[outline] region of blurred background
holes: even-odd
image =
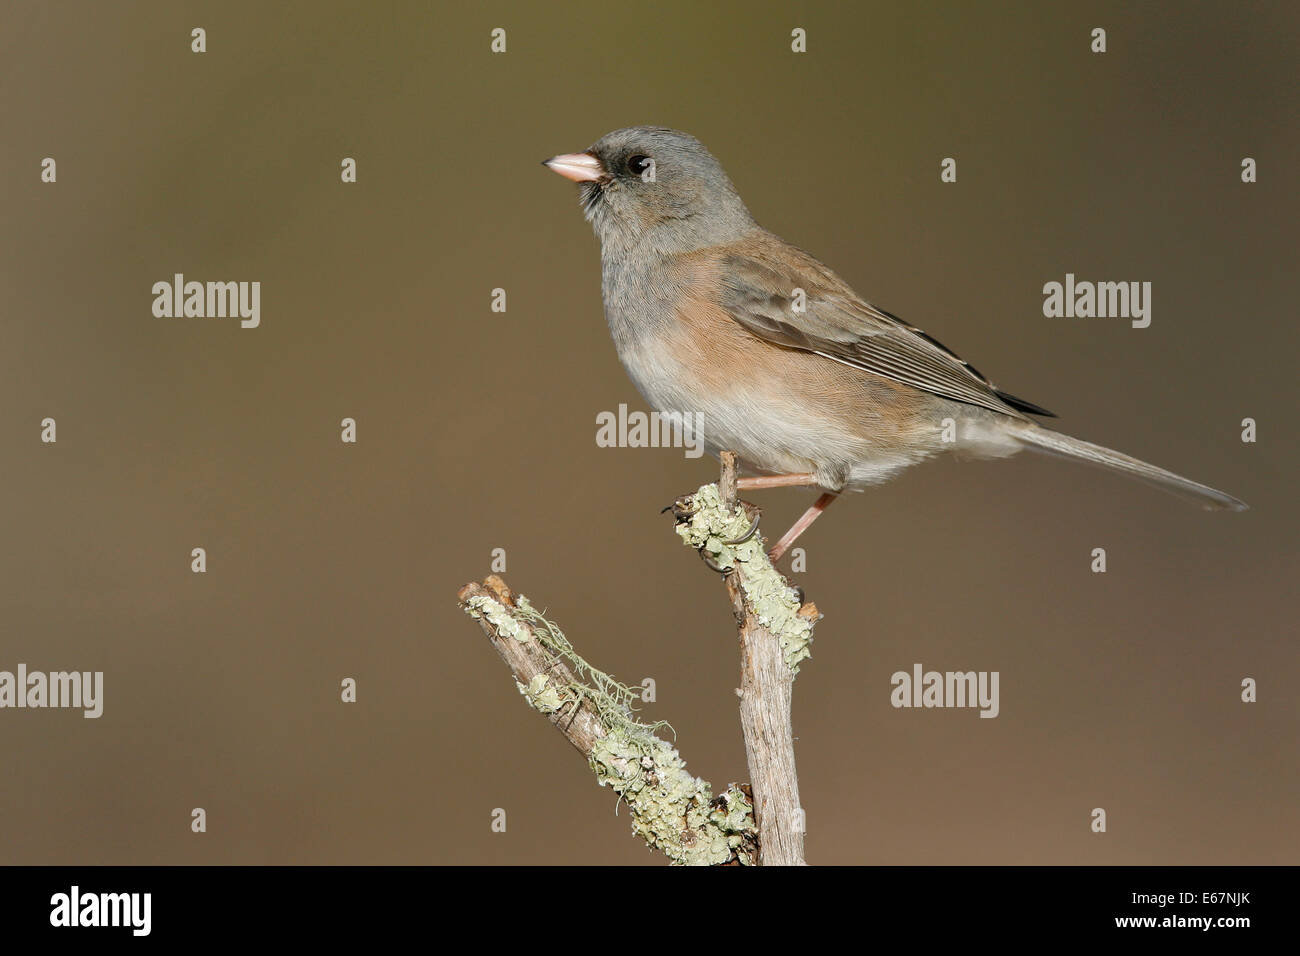
[[[598,250],[570,185],[537,164],[629,124],[663,124],[693,132],[721,159],[758,221],[821,258],[865,296],[937,337],[1005,388],[1058,412],[1063,428],[1244,497],[1249,513],[1210,514],[1139,484],[1046,458],[930,463],[839,505],[804,537],[808,570],[794,577],[826,615],[794,696],[810,863],[1296,864],[1300,825],[1295,448],[1295,6],[1078,4],[491,4],[9,3],[1,30],[0,431],[6,489],[0,508],[0,669],[104,671],[104,712],[0,710],[2,863],[657,863],[563,739],[522,702],[507,671],[454,599],[505,548],[508,582],[548,610],[588,660],[629,682],[657,681],[647,718],[670,720],[690,769],[720,787],[748,779],[734,693],[739,659],[722,584],[680,545],[660,507],[715,476],[715,463],[673,450],[597,448],[596,414],[644,404],[620,368],[601,313]],[[1001,672],[1001,714],[891,708],[890,675],[914,665]],[[261,281],[261,328],[244,331],[235,319],[155,319],[151,286],[179,271],[189,279]],[[1152,281],[1152,323],[1043,317],[1042,285],[1079,279]],[[811,491],[753,492],[775,534],[812,502]],[[58,184],[39,182],[42,158],[57,159]],[[1242,678],[1259,680],[1259,702],[1240,702]],[[1092,808],[1108,810],[1108,833],[1089,832]],[[342,158],[357,159],[358,183],[340,183]],[[342,678],[358,680],[357,703],[339,702]],[[1106,28],[1108,53],[1090,53],[1092,28]],[[357,444],[339,441],[342,418],[357,419]],[[942,158],[957,159],[958,182],[940,183]],[[1258,184],[1240,182],[1245,156],[1258,160]],[[43,418],[57,419],[57,444],[40,443]],[[1108,573],[1090,573],[1094,547],[1107,549]],[[190,832],[193,807],[206,808],[208,833]],[[1244,417],[1258,420],[1258,443],[1239,440]],[[192,548],[207,549],[207,573],[190,572]],[[507,53],[488,51],[494,27],[507,30]],[[207,53],[190,52],[192,28],[207,30]],[[807,54],[790,52],[793,28],[807,30]],[[490,311],[492,289],[507,290],[507,312]],[[491,832],[493,809],[507,810],[507,833]]]

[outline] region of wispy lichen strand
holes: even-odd
[[[515,682],[528,704],[546,715],[585,705],[593,709],[606,734],[595,741],[587,760],[601,786],[609,785],[632,810],[633,831],[677,865],[717,865],[732,862],[754,864],[756,826],[751,803],[743,791],[734,785],[715,800],[709,783],[689,773],[678,751],[656,732],[668,726],[665,722],[643,723],[634,717],[639,691],[621,683],[583,660],[560,630],[520,594],[513,609],[485,595],[475,595],[465,603],[470,616],[486,618],[499,635],[523,642],[534,641],[566,663],[575,680],[561,683],[549,675],[537,674],[526,684]]]

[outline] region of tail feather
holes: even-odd
[[[1195,500],[1210,510],[1244,511],[1249,507],[1242,501],[1230,495],[1111,449],[1038,426],[1032,426],[1018,433],[1018,437],[1027,447],[1040,452],[1106,467],[1145,481],[1163,489]]]

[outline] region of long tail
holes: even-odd
[[[1035,425],[1018,432],[1018,437],[1031,449],[1062,457],[1106,467],[1145,481],[1165,490],[1191,498],[1210,510],[1245,511],[1249,505],[1228,494],[1113,450]]]

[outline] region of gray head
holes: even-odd
[[[606,251],[633,249],[679,252],[740,238],[756,226],[720,164],[698,140],[688,134],[666,128],[642,126],[617,130],[604,136],[584,152],[553,157],[544,163],[557,173],[579,183],[582,207]]]

